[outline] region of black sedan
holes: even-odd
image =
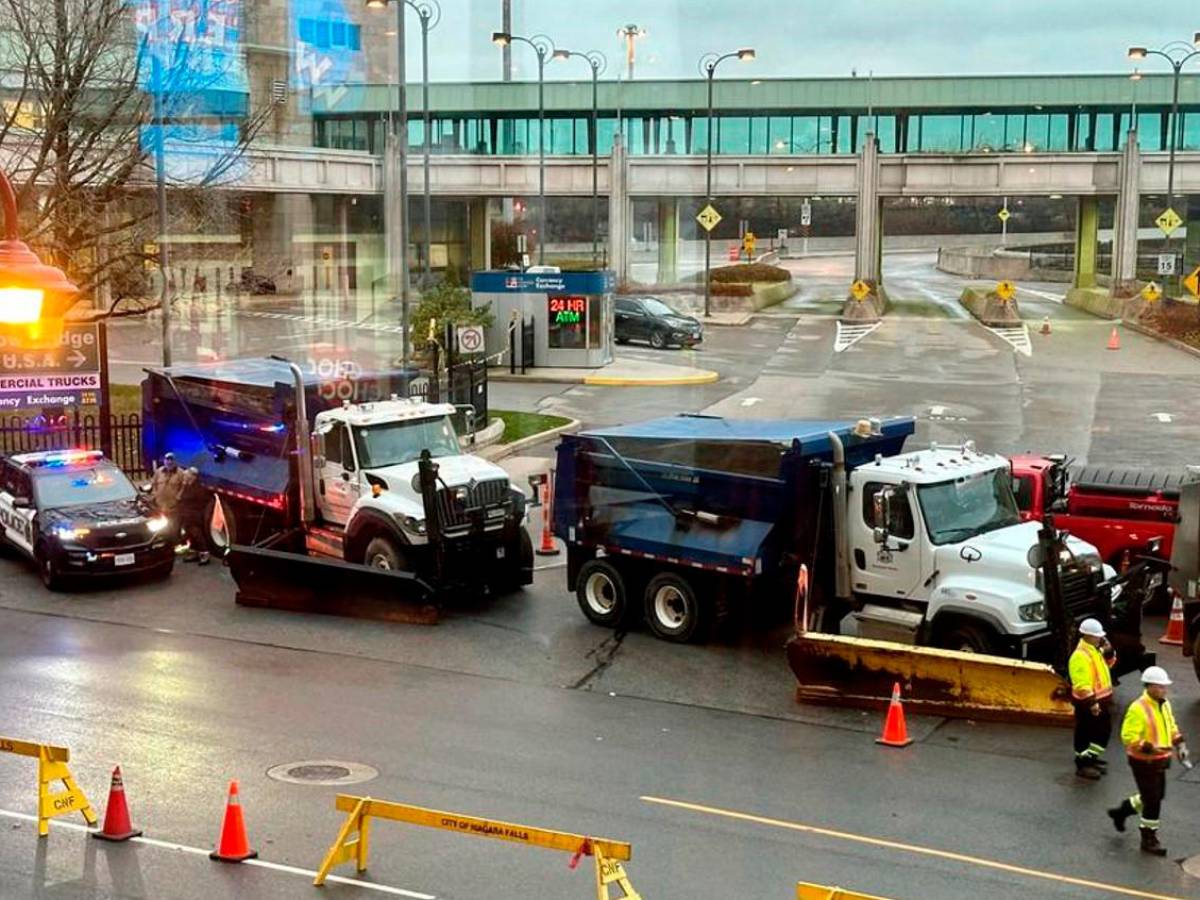
[[[35,562],[45,586],[59,590],[70,577],[143,573],[165,578],[173,568],[175,537],[167,517],[156,510],[149,498],[141,496],[119,468],[97,451],[71,450],[16,454],[0,461],[0,530],[4,541]]]
[[[669,346],[692,347],[703,340],[702,324],[696,318],[679,313],[657,298],[650,297],[616,298],[615,315],[615,338],[618,343],[633,341],[645,341],[658,350]]]

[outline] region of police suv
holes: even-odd
[[[167,517],[156,511],[150,498],[140,495],[124,473],[99,451],[69,450],[17,454],[0,460],[0,530],[5,541],[36,562],[44,585],[53,590],[62,588],[66,580],[75,575],[146,573],[164,578],[173,570],[175,531]]]

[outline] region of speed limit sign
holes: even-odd
[[[484,326],[476,325],[469,326],[460,326],[456,329],[458,348],[459,352],[463,354],[483,353],[485,340]]]

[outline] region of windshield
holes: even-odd
[[[659,300],[654,298],[643,298],[643,304],[646,310],[651,314],[661,316],[679,316],[680,314],[666,304]]]
[[[998,469],[993,471],[952,481],[918,487],[918,496],[930,539],[936,545],[962,541],[983,533],[1016,524],[1020,521],[1012,487],[1012,479],[1009,469]]]
[[[136,490],[123,473],[115,466],[103,465],[94,467],[80,467],[37,476],[34,481],[38,504],[42,508],[50,509],[86,505],[133,499],[136,495]]]
[[[359,464],[363,468],[378,468],[406,463],[418,459],[422,451],[428,449],[433,457],[460,455],[460,449],[455,431],[448,416],[437,419],[426,419],[387,423],[355,428],[354,432]]]

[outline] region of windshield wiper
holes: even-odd
[[[944,542],[950,542],[967,538],[977,535],[978,531],[977,527],[961,527],[937,532],[937,536]]]

